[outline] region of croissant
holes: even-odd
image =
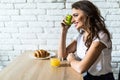
[[[34,52],[34,56],[38,58],[44,58],[49,56],[51,54],[46,51],[47,50],[39,49],[41,50],[37,50]]]

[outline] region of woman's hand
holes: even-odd
[[[74,59],[75,61],[75,57],[73,53],[69,53],[71,54],[68,54],[67,59],[67,60],[70,64]]]
[[[62,28],[62,29],[67,31],[70,27],[71,26],[69,26],[65,23],[65,19],[64,19],[61,24]]]
[[[66,16],[62,22],[61,25],[63,29],[64,30],[68,30],[72,23],[72,15],[69,14],[67,15]]]

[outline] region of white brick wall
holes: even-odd
[[[1,3],[25,3],[27,1],[25,0],[1,0]]]
[[[0,70],[4,67],[12,60],[26,50],[33,50],[43,48],[49,50],[57,50],[60,33],[60,23],[63,18],[67,13],[71,13],[71,4],[76,1],[80,1],[78,0],[0,0]],[[101,11],[101,13],[105,19],[106,21],[107,28],[110,30],[112,37],[113,44],[112,59],[112,64],[115,78],[117,79],[118,75],[117,76],[118,70],[119,65],[120,67],[120,58],[119,60],[120,54],[120,29],[120,0],[90,0],[97,6],[98,6]],[[75,28],[71,27],[73,28],[70,28],[69,33],[67,37],[67,44],[69,43],[76,33],[78,31],[72,30]]]

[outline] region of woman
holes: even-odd
[[[96,6],[91,2],[86,0],[82,0],[84,1],[79,1],[72,4],[72,23],[76,24],[75,25],[75,28],[78,30],[79,34],[76,39],[74,39],[66,48],[66,38],[67,32],[70,26],[67,26],[64,19],[62,23],[61,24],[62,28],[61,32],[60,41],[58,52],[58,56],[61,58],[67,58],[67,60],[70,64],[72,68],[76,71],[81,74],[85,72],[87,72],[88,73],[84,76],[84,80],[114,80],[112,71],[111,62],[111,57],[112,43],[110,37],[109,31],[106,28],[103,17],[101,16],[100,12]],[[76,55],[75,53],[76,51]]]

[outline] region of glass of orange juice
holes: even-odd
[[[58,58],[51,58],[50,61],[50,65],[56,67],[60,66],[60,59]]]

